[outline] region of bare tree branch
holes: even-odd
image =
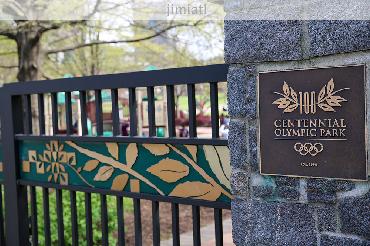
[[[189,24],[185,23],[180,23],[182,24],[172,25],[167,27],[161,30],[154,33],[154,34],[139,38],[133,39],[121,40],[101,41],[96,41],[88,43],[79,44],[74,46],[58,49],[54,49],[46,51],[46,54],[52,54],[60,52],[66,52],[71,51],[85,47],[87,47],[97,45],[108,44],[127,43],[131,43],[143,41],[148,40],[161,35],[170,30],[179,27],[189,26]],[[196,26],[201,22],[197,22],[190,26]]]

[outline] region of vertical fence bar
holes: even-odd
[[[57,222],[57,228],[58,240],[58,244],[59,246],[63,246],[65,245],[64,232],[64,228],[63,209],[63,205],[62,190],[58,189],[56,189],[56,204]]]
[[[40,135],[44,135],[45,133],[45,122],[44,105],[44,95],[42,94],[38,94],[38,104],[39,122],[39,129]]]
[[[32,240],[32,245],[38,245],[38,232],[37,213],[37,203],[36,190],[35,186],[30,186],[30,192],[31,210],[31,222]]]
[[[153,236],[153,245],[156,246],[160,246],[160,229],[159,212],[159,202],[157,201],[152,201],[152,218]]]
[[[167,104],[168,122],[168,131],[169,137],[176,137],[176,133],[175,114],[175,105],[174,86],[172,85],[168,85],[166,86],[167,100]]]
[[[189,119],[189,136],[192,137],[197,137],[197,129],[196,124],[197,126],[196,117],[196,106],[195,89],[195,85],[193,84],[189,84],[187,85],[188,101]]]
[[[72,233],[72,244],[73,246],[77,246],[79,244],[78,237],[78,220],[77,216],[78,216],[77,212],[76,199],[76,192],[74,191],[70,191],[70,199],[71,215]]]
[[[125,239],[124,220],[124,215],[123,198],[118,196],[116,197],[117,207],[117,217],[118,235],[118,246],[124,246],[125,244]]]
[[[29,95],[24,95],[23,98],[23,104],[25,116],[24,124],[24,133],[27,134],[32,134],[32,117],[31,100],[31,96]]]
[[[214,214],[215,230],[216,246],[222,246],[223,244],[223,226],[222,213],[222,209],[214,209]]]
[[[71,92],[65,92],[65,101],[66,119],[66,129],[67,135],[69,135],[73,134],[73,130],[72,115],[71,95]]]
[[[93,245],[93,234],[92,223],[91,198],[91,193],[85,193],[85,209],[86,227],[86,242],[88,246]]]
[[[100,197],[101,201],[101,226],[102,232],[101,230],[102,236],[102,244],[103,246],[107,246],[109,244],[108,241],[108,219],[107,204],[106,195],[102,195],[101,193]]]
[[[140,199],[135,198],[133,199],[134,203],[134,212],[135,236],[135,246],[141,246],[142,244],[142,232],[141,217],[140,200]]]
[[[156,136],[156,132],[155,113],[155,103],[154,92],[154,88],[153,86],[149,86],[148,88],[147,86],[147,91],[148,109],[148,116],[149,132],[149,136]]]
[[[95,97],[96,115],[96,131],[98,136],[104,135],[103,134],[103,123],[102,106],[102,99],[101,90],[95,90]]]
[[[137,115],[136,109],[137,111],[136,94],[136,89],[134,88],[129,88],[129,94],[130,118],[130,136],[136,136],[137,134],[137,118],[136,113]]]
[[[81,131],[83,136],[86,135],[88,135],[87,121],[86,106],[86,91],[79,91],[80,106],[81,116],[80,121],[81,119]]]
[[[112,106],[112,117],[113,131],[113,135],[116,136],[120,135],[120,127],[119,108],[119,102],[118,93],[118,89],[113,89],[111,90]]]
[[[51,97],[52,113],[52,117],[53,135],[54,135],[58,134],[59,130],[58,119],[58,102],[57,93],[51,93]]]
[[[20,169],[18,154],[18,148],[15,143],[14,134],[23,133],[23,113],[22,100],[20,96],[15,96],[13,97],[3,88],[0,92],[1,107],[0,108],[2,117],[1,118],[1,123],[2,129],[7,129],[2,132],[2,137],[3,147],[4,178],[5,190],[5,199],[6,245],[23,246],[29,245],[29,234],[27,204],[27,187],[16,184],[19,177]]]
[[[213,83],[210,83],[210,90],[211,110],[211,116],[212,134],[212,138],[219,138],[219,111],[218,106],[219,108],[218,101],[218,86],[217,82]]]
[[[193,245],[196,246],[200,246],[201,244],[200,224],[200,207],[198,206],[193,205],[192,208],[193,227]]]
[[[49,189],[47,188],[43,188],[43,206],[44,224],[44,230],[45,246],[50,246],[51,244],[51,236],[50,223],[50,219],[49,200]]]
[[[173,203],[171,204],[172,216],[172,231],[173,245],[176,246],[180,246],[180,233],[179,216],[179,204],[175,203]]]
[[[3,195],[2,186],[4,185],[0,185],[0,245],[5,245],[4,224],[4,220],[3,199]]]

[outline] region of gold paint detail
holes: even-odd
[[[97,160],[90,160],[86,162],[83,168],[84,171],[86,171],[90,172],[96,169],[99,164],[99,161]]]
[[[308,154],[312,155],[310,156],[315,156],[320,153],[324,150],[324,147],[322,143],[313,143],[315,144],[309,143],[304,143],[296,142],[294,146],[294,150],[300,154],[300,155],[305,156]]]
[[[108,151],[113,158],[117,160],[118,160],[119,156],[119,151],[118,144],[116,143],[106,143],[106,148],[107,146]]]
[[[0,172],[3,172],[3,162],[0,162]]]
[[[301,114],[316,114],[317,107],[326,112],[335,112],[334,107],[342,107],[341,103],[348,101],[340,96],[335,94],[341,91],[345,90],[349,90],[351,88],[345,88],[334,91],[334,86],[335,86],[333,78],[328,81],[328,83],[322,87],[317,97],[315,91],[307,92],[297,92],[284,81],[283,88],[283,93],[279,92],[275,92],[273,93],[282,96],[282,97],[275,100],[272,104],[277,105],[278,109],[283,109],[283,113],[289,113],[294,112],[298,107]]]
[[[130,188],[131,192],[134,192],[139,193],[140,191],[140,181],[136,179],[131,179],[130,182]]]
[[[98,172],[94,178],[94,181],[107,181],[112,175],[114,171],[114,168],[111,166],[104,166],[100,168],[99,168]]]
[[[22,161],[22,171],[28,173],[30,172],[30,162],[28,161]]]
[[[214,187],[210,184],[208,183],[204,183],[197,181],[186,181],[188,182],[181,183],[175,187],[169,195],[170,196],[180,197],[185,198],[191,198],[207,200],[212,201],[216,201],[219,197],[221,194],[220,190]]]
[[[172,183],[177,181],[184,177],[186,177],[189,173],[189,167],[179,161],[167,158],[162,160],[156,164],[148,168],[147,171],[165,181],[169,183]]]
[[[186,160],[200,175],[216,189],[231,199],[232,199],[232,195],[220,185],[199,166],[189,157],[178,149],[172,145],[168,144],[169,147]]]
[[[185,145],[185,146],[191,155],[194,161],[197,161],[197,146],[195,145]]]
[[[230,182],[230,177],[231,173],[230,166],[230,162],[229,151],[227,147],[221,146],[218,147],[209,145],[208,145],[203,146],[203,147],[207,161],[208,161],[211,168],[213,172],[216,176],[220,183],[224,185],[229,189],[231,189]]]
[[[128,174],[123,174],[116,176],[113,181],[111,188],[112,190],[121,191],[124,189],[128,182],[129,178]]]
[[[142,146],[146,149],[150,151],[150,153],[151,153],[156,156],[160,156],[168,154],[170,151],[170,149],[164,144],[143,144]]]
[[[126,151],[126,159],[127,165],[128,167],[132,167],[136,161],[136,160],[138,156],[138,151],[137,144],[135,143],[130,143],[132,144],[128,144]]]

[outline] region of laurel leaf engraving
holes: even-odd
[[[170,196],[180,197],[185,198],[191,198],[207,200],[212,201],[216,201],[221,194],[219,190],[214,188],[211,184],[207,183],[203,183],[198,181],[187,181],[176,186],[169,195]]]
[[[196,162],[197,160],[197,146],[195,145],[185,145],[185,146],[191,155],[193,160]]]
[[[203,147],[206,158],[212,171],[216,176],[220,183],[221,183],[227,187],[230,188],[230,184],[229,177],[227,177],[225,170],[230,165],[230,161],[228,163],[220,161],[220,156],[215,147],[210,145],[204,145]]]
[[[136,143],[132,143],[128,145],[126,151],[126,161],[128,166],[131,167],[135,163],[138,156],[138,149]]]
[[[326,101],[329,104],[327,105],[334,106],[341,106],[340,102],[348,101],[343,98],[339,96],[331,96],[327,98]]]
[[[328,82],[327,87],[327,94],[330,95],[331,95],[334,89],[334,83],[333,78]]]
[[[290,107],[285,108],[283,112],[285,113],[289,113],[294,111],[296,108],[297,110],[298,104],[296,103],[289,106]]]
[[[113,181],[111,188],[112,190],[121,191],[124,189],[127,184],[129,178],[128,174],[123,174],[116,176]]]
[[[286,96],[289,96],[290,92],[288,84],[284,81],[283,87],[283,91]]]
[[[169,183],[173,183],[186,176],[189,174],[189,167],[179,161],[167,158],[162,160],[156,164],[148,168],[147,171],[165,181]]]
[[[319,107],[323,110],[327,112],[335,112],[334,107],[333,109],[330,105],[322,103],[319,103],[318,106]]]
[[[320,103],[324,98],[326,91],[326,84],[320,91],[318,97],[318,102]]]
[[[169,153],[170,151],[169,147],[164,144],[143,144],[142,146],[151,152],[153,155],[158,156],[164,155]]]
[[[100,168],[98,172],[94,178],[94,181],[105,181],[109,179],[112,175],[114,171],[114,168],[111,166],[104,166]]]
[[[288,99],[284,98],[280,98],[276,100],[271,104],[275,104],[278,105],[278,108],[283,109],[289,106],[290,105],[290,101]]]
[[[116,159],[117,160],[119,156],[119,148],[117,143],[106,143],[106,146],[108,150],[112,157]]]
[[[88,171],[88,172],[92,171],[98,166],[99,162],[98,160],[91,160],[87,162],[86,163],[83,168],[84,171]]]
[[[292,99],[293,97],[294,102],[298,103],[298,99],[297,94],[292,87],[290,87],[291,93]]]

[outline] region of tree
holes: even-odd
[[[4,21],[0,22],[0,35],[15,42],[17,47],[18,67],[17,77],[18,81],[23,81],[36,80],[40,78],[40,68],[41,60],[47,55],[56,54],[62,52],[74,51],[86,47],[98,47],[98,45],[125,43],[134,43],[152,39],[161,35],[173,29],[185,26],[196,26],[202,22],[200,21],[194,23],[182,22],[175,22],[161,23],[155,26],[145,25],[135,25],[145,30],[145,34],[123,39],[111,40],[96,40],[84,42],[63,47],[59,47],[52,49],[44,50],[41,44],[43,37],[49,32],[57,32],[65,28],[73,28],[81,26],[85,26],[91,24],[99,24],[99,22],[92,21],[88,21],[93,15],[100,11],[101,0],[96,0],[94,7],[91,12],[81,20],[71,21],[50,21],[26,20]],[[22,20],[22,15],[17,8],[20,0],[13,0],[14,4],[9,6],[8,12],[16,13]],[[46,6],[47,2],[42,4]]]

